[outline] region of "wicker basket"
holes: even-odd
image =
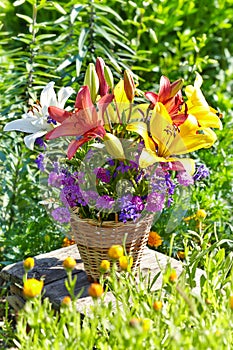
[[[89,280],[98,280],[100,275],[99,268],[101,261],[108,258],[108,250],[111,246],[116,244],[123,245],[124,240],[125,238],[125,246],[128,254],[133,257],[133,264],[132,269],[135,270],[139,267],[145,246],[146,246],[150,229],[153,219],[153,215],[148,215],[136,222],[129,222],[125,223],[119,222],[105,222],[99,225],[98,222],[91,219],[81,219],[75,209],[71,214],[71,223],[74,239],[77,244],[80,255],[84,264],[84,268],[88,276]]]

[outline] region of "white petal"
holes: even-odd
[[[53,106],[57,106],[57,100],[55,92],[53,87],[55,83],[53,82],[49,82],[42,91],[41,93],[40,100],[41,105],[43,110],[43,114],[44,116],[47,112],[45,107]]]
[[[46,134],[48,132],[46,131],[39,131],[35,133],[30,135],[25,136],[24,139],[25,145],[31,150],[35,149],[34,148],[34,144],[36,139]]]
[[[3,130],[6,131],[14,131],[12,130],[19,131],[29,133],[33,133],[38,131],[38,127],[32,123],[36,121],[36,118],[27,118],[25,119],[20,119],[13,121],[10,122],[6,124]]]
[[[74,92],[73,88],[69,87],[62,87],[58,93],[58,107],[60,108],[64,108],[65,103],[68,99],[75,91]]]

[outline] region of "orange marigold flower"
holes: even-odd
[[[131,256],[121,256],[119,259],[119,264],[121,269],[124,270],[130,270],[133,264],[133,257]]]
[[[155,301],[153,304],[153,306],[154,310],[158,311],[162,309],[163,303],[162,305],[162,301]]]
[[[110,269],[110,262],[107,260],[102,260],[100,266],[100,271],[101,273],[105,273],[109,271]]]
[[[30,257],[29,257],[25,259],[23,263],[24,268],[26,272],[32,269],[34,266],[35,265],[34,258]]]
[[[102,285],[98,283],[92,283],[88,289],[88,293],[91,297],[96,298],[100,297],[103,293],[104,291]]]
[[[63,262],[63,267],[67,270],[73,270],[76,265],[76,261],[72,256],[71,258],[70,256],[66,258]]]
[[[148,245],[151,247],[156,247],[156,248],[160,246],[160,244],[161,246],[163,241],[161,237],[157,232],[151,231],[149,234],[148,241]]]
[[[175,270],[173,270],[170,275],[169,277],[169,281],[173,283],[177,280],[177,274]]]
[[[229,299],[229,304],[231,309],[233,310],[233,295],[231,295]]]
[[[43,288],[44,282],[42,281],[37,280],[33,278],[29,279],[28,279],[24,282],[23,291],[24,296],[28,298],[33,298],[41,294]]]
[[[62,248],[63,247],[67,247],[71,245],[74,245],[75,244],[75,240],[74,239],[70,239],[67,237],[66,236],[63,240]]]
[[[205,219],[207,215],[207,212],[203,209],[199,209],[196,213],[196,219],[200,221]]]
[[[113,245],[109,248],[108,252],[108,256],[112,259],[116,259],[115,260],[120,258],[120,257],[124,255],[124,251],[122,246],[120,245]]]
[[[70,296],[65,296],[62,301],[61,304],[65,306],[70,306],[71,304],[71,300]]]

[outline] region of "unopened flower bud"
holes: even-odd
[[[155,301],[153,304],[153,309],[157,311],[160,311],[161,310],[163,305],[162,302],[163,301]]]
[[[110,68],[109,67],[105,65],[104,68],[104,75],[107,83],[110,88],[113,89],[114,85],[114,80],[112,72]]]
[[[91,98],[92,102],[95,103],[98,94],[99,88],[99,79],[95,69],[95,65],[92,63],[90,63],[87,68],[85,75],[84,81],[84,85],[89,87]]]
[[[33,278],[29,279],[27,279],[24,283],[23,289],[23,293],[26,298],[33,298],[41,294],[42,288],[43,290],[43,285],[44,285],[43,281],[40,281]]]
[[[131,256],[121,256],[119,259],[119,264],[121,269],[126,271],[131,269],[131,268],[133,264],[133,257]]]
[[[107,152],[113,157],[117,159],[121,159],[121,160],[125,159],[124,151],[120,140],[114,135],[110,133],[106,133],[103,139],[104,141]]]
[[[136,89],[132,74],[129,70],[125,70],[124,73],[124,89],[127,97],[130,102],[132,102],[134,98]]]
[[[100,57],[99,56],[96,60],[96,67],[95,65],[96,72],[98,76],[99,80],[99,93],[101,97],[106,95],[108,93],[109,87],[105,78],[105,74],[104,70],[105,64],[104,60]]]
[[[232,294],[229,298],[229,305],[232,310],[233,310],[233,296]]]
[[[101,285],[98,283],[92,283],[88,289],[88,293],[91,297],[96,298],[100,297],[103,293],[104,291],[102,285]]]
[[[63,262],[63,267],[67,270],[73,270],[76,265],[76,260],[72,257],[67,257]]]
[[[124,251],[122,246],[120,245],[113,245],[109,248],[108,252],[108,256],[112,259],[116,260],[123,256],[124,255]]]
[[[110,262],[107,260],[102,260],[100,266],[100,271],[101,273],[105,273],[109,271],[110,267]]]
[[[169,277],[169,281],[173,283],[176,282],[177,278],[177,274],[175,270],[173,270],[170,275]]]
[[[23,265],[26,272],[27,272],[33,268],[35,264],[34,262],[34,258],[28,257],[28,258],[24,260]]]
[[[171,87],[170,97],[174,97],[177,93],[183,86],[184,81],[182,80],[184,79],[180,79],[172,83],[170,87]]]
[[[70,296],[65,296],[62,301],[61,304],[64,306],[70,306],[72,302]]]

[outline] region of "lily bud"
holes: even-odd
[[[124,89],[127,97],[130,102],[133,101],[135,95],[135,91],[136,89],[132,74],[129,70],[125,70],[124,73]]]
[[[172,83],[170,87],[171,87],[170,97],[174,97],[177,93],[183,86],[184,80],[182,79],[180,79]]]
[[[114,80],[113,75],[111,69],[107,66],[105,64],[104,69],[104,75],[107,83],[112,90],[114,87]]]
[[[92,102],[95,103],[98,94],[99,88],[99,79],[95,69],[95,67],[93,63],[90,63],[87,68],[85,75],[84,81],[84,85],[89,87],[91,98]]]
[[[106,95],[108,93],[109,87],[105,78],[104,70],[105,66],[105,64],[104,60],[100,57],[99,56],[96,60],[96,67],[95,65],[96,72],[98,76],[99,80],[99,93],[101,97]]]
[[[114,135],[110,133],[106,133],[103,139],[108,153],[113,157],[116,159],[125,159],[124,151],[121,143],[119,139]]]

